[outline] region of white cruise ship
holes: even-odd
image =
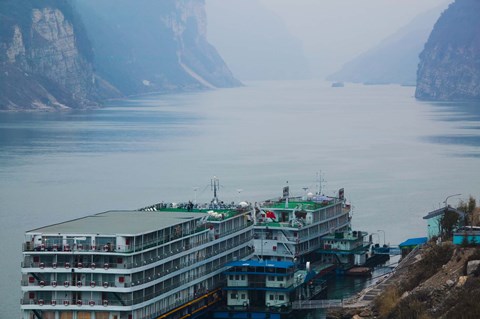
[[[226,265],[232,261],[252,258],[253,220],[250,207],[227,209],[202,210],[192,204],[186,205],[153,205],[150,211],[109,211],[36,229],[26,232],[23,247],[21,308],[23,319],[140,319],[163,318],[197,318],[222,297],[219,288],[224,284],[222,273],[227,270]]]
[[[337,197],[309,194],[291,198],[288,186],[283,188],[283,196],[278,198],[265,201],[256,205],[254,240],[255,252],[259,259],[265,260],[288,261],[294,261],[298,264],[306,264],[306,262],[314,262],[320,259],[319,251],[324,248],[322,237],[336,232],[350,230],[350,205],[346,203],[344,196],[344,189],[339,189]]]

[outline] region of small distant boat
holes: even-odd
[[[333,82],[331,86],[334,87],[344,87],[344,83],[342,82]]]

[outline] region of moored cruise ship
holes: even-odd
[[[319,250],[323,248],[323,242],[322,237],[339,231],[347,231],[350,227],[350,205],[346,203],[344,196],[344,189],[339,189],[337,197],[309,194],[302,196],[293,197],[289,195],[289,186],[283,188],[283,196],[278,198],[265,201],[256,205],[254,241],[255,245],[255,252],[259,259],[283,261],[296,261],[297,264],[304,265],[308,262],[314,262],[320,260]]]
[[[116,319],[197,318],[222,297],[218,289],[225,283],[222,274],[229,262],[252,258],[253,221],[251,207],[245,206],[232,208],[218,207],[202,209],[190,203],[185,205],[155,205],[145,211],[109,211],[36,229],[26,232],[23,247],[21,308],[23,319]]]

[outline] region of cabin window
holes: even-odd
[[[240,276],[239,275],[235,275],[235,280],[240,280]]]
[[[229,278],[230,280],[234,280],[234,276],[233,275],[229,275]]]
[[[278,298],[279,300],[283,301],[285,297],[284,295],[279,295]]]
[[[273,301],[274,299],[274,295],[270,294],[269,296],[269,300]]]
[[[245,275],[241,275],[241,280],[245,280]]]
[[[269,276],[268,279],[269,277],[269,281],[275,281],[275,277],[273,276]]]
[[[231,293],[230,297],[232,298],[230,299],[236,299],[237,297],[236,293]]]

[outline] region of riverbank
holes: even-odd
[[[480,296],[480,283],[478,279],[480,260],[480,249],[473,247],[458,247],[449,242],[439,244],[431,243],[415,250],[400,262],[394,273],[358,294],[356,300],[352,300],[351,307],[346,303],[344,309],[328,311],[327,318],[337,319],[342,318],[368,319],[373,318],[421,318],[425,319],[434,318],[476,318],[480,310],[480,305],[476,301]]]

